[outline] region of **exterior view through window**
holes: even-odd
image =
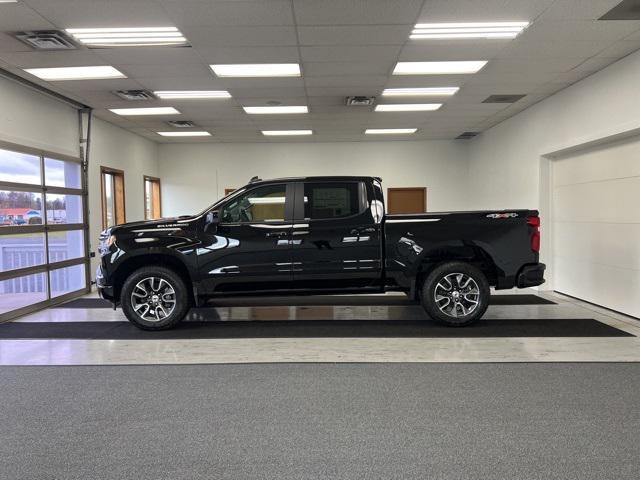
[[[103,228],[119,224],[125,223],[124,175],[123,171],[101,166],[102,211],[102,218]]]
[[[285,203],[285,185],[270,185],[263,187],[255,188],[238,197],[225,206],[222,215],[222,221],[226,223],[257,222],[284,221]]]
[[[162,218],[161,209],[161,196],[160,179],[155,177],[144,176],[144,197],[145,219],[149,220],[154,219]]]
[[[23,147],[3,144],[0,148],[0,320],[7,319],[48,304],[53,299],[60,299],[61,295],[83,293],[87,287],[87,269],[86,228],[82,169],[80,159],[44,154]]]
[[[324,219],[346,217],[359,213],[358,190],[358,183],[354,182],[346,182],[342,183],[305,183],[304,196],[305,219]]]

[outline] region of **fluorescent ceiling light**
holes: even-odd
[[[91,46],[128,46],[171,45],[179,45],[186,44],[187,40],[179,30],[175,27],[146,27],[132,28],[75,28],[67,29],[66,32],[73,36],[78,42]]]
[[[148,107],[146,108],[130,108],[110,109],[110,111],[116,114],[125,116],[132,115],[130,116],[143,115],[162,115],[181,114],[178,110],[172,107]]]
[[[18,0],[0,0],[0,3],[17,3]]]
[[[484,60],[480,61],[451,61],[429,62],[398,62],[393,72],[393,75],[419,75],[442,74],[469,74],[476,73],[486,65],[487,61]]]
[[[528,22],[483,22],[481,23],[435,23],[417,24],[411,34],[410,39],[451,39],[474,38],[498,39],[501,38],[514,38],[522,32],[529,24]]]
[[[459,91],[459,87],[430,87],[428,88],[396,88],[384,89],[382,93],[383,96],[448,96],[453,95]]]
[[[243,107],[243,108],[247,114],[295,114],[308,113],[308,106],[256,106],[254,107]]]
[[[314,134],[312,130],[262,130],[262,134],[266,136],[293,136],[310,135]]]
[[[391,128],[389,129],[366,129],[364,133],[367,134],[412,134],[416,132],[418,128]]]
[[[158,97],[162,99],[197,99],[220,98],[232,98],[229,92],[224,90],[218,91],[203,91],[154,91],[153,93]]]
[[[443,105],[440,103],[431,103],[429,104],[381,104],[376,106],[375,109],[376,112],[390,112],[413,111],[433,111],[438,109]]]
[[[83,67],[68,67],[46,68],[39,68],[25,69],[26,72],[44,80],[54,81],[67,80],[109,79],[116,78],[127,78],[123,73],[111,66],[87,66]]]
[[[218,77],[277,77],[284,76],[288,77],[292,76],[297,77],[301,75],[299,63],[287,63],[285,64],[226,64],[210,65],[210,67]]]
[[[167,132],[155,132],[158,134],[165,137],[198,137],[211,136],[210,132],[204,131],[171,131]]]

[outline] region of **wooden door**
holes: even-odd
[[[410,188],[388,188],[387,195],[387,212],[390,214],[400,214],[425,213],[427,204],[426,199],[427,192],[425,187],[412,187]]]

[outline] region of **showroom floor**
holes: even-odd
[[[99,365],[322,362],[611,362],[640,361],[640,321],[564,296],[552,293],[539,293],[540,297],[554,303],[532,304],[491,305],[483,320],[471,328],[451,329],[423,321],[424,314],[421,308],[396,295],[360,297],[349,305],[312,305],[302,297],[294,307],[267,299],[224,300],[221,306],[193,311],[182,329],[159,333],[141,332],[127,323],[120,309],[100,308],[51,308],[0,327],[0,365]]]
[[[640,349],[638,321],[557,294],[541,293],[539,297],[496,297],[485,318],[474,327],[448,330],[424,320],[421,308],[397,296],[374,296],[363,298],[299,299],[294,307],[291,299],[245,299],[241,308],[235,299],[193,312],[182,328],[161,334],[140,332],[126,323],[120,310],[112,311],[93,295],[68,307],[50,309],[0,326],[0,416],[14,420],[0,423],[0,479],[152,478],[156,480],[240,479],[504,479],[637,479],[640,445],[636,440],[640,425]]]

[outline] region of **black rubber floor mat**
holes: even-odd
[[[14,322],[0,325],[0,339],[63,339],[103,339],[126,340],[187,339],[251,338],[379,338],[390,337],[446,338],[531,337],[625,337],[633,335],[593,319],[534,319],[482,320],[470,326],[459,328],[450,328],[428,320],[365,320],[229,321],[198,321],[184,322],[171,330],[151,332],[141,330],[127,322]]]
[[[222,298],[212,301],[209,305],[214,307],[251,306],[297,306],[320,305],[347,306],[384,306],[407,305],[415,305],[419,303],[404,296],[367,296],[353,295],[333,296],[320,296],[244,297]],[[490,305],[547,305],[556,303],[534,294],[525,294],[515,295],[491,295]],[[80,298],[57,306],[53,308],[112,308],[112,303],[99,298]]]

